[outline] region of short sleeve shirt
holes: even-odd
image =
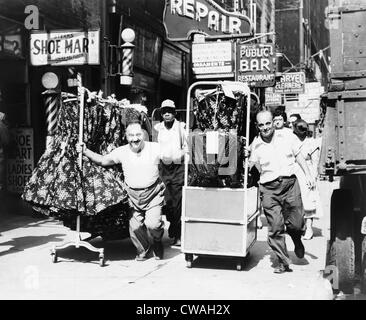
[[[259,168],[260,174],[260,183],[264,183],[272,181],[276,179],[280,176],[289,176],[294,175],[296,170],[295,163],[295,158],[300,151],[301,143],[297,136],[290,130],[283,130],[275,130],[272,140],[268,143],[263,141],[261,137],[259,136],[254,139],[250,147],[251,153],[249,161],[255,164]]]
[[[172,128],[168,129],[165,126],[163,122],[156,125],[155,128],[158,132],[158,137],[157,137],[161,152],[163,158],[168,160],[175,161],[180,160],[184,154],[184,152],[188,151],[186,134],[185,129],[185,123],[178,121],[175,118]]]
[[[131,150],[129,145],[119,147],[112,151],[109,155],[115,164],[121,164],[125,179],[125,183],[132,188],[146,188],[154,184],[159,177],[159,171],[158,167],[160,160],[160,149],[158,143],[144,141],[145,145],[140,153],[136,153]]]

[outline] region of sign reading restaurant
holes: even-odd
[[[253,25],[249,17],[240,13],[228,12],[222,8],[212,0],[166,0],[164,14],[164,24],[168,39],[172,41],[183,41],[188,40],[193,33],[200,33],[205,35],[209,39],[240,37],[249,36],[253,34]]]
[[[248,83],[249,86],[254,87],[270,87],[275,85],[275,61],[274,44],[238,44],[237,49],[237,81]]]
[[[57,66],[66,65],[100,64],[99,55],[100,47],[99,30],[95,31],[67,30],[58,30],[49,32],[37,31],[33,31],[30,36],[30,58],[32,66],[53,65]]]
[[[277,93],[289,93],[287,94],[304,93],[305,91],[305,84],[306,80],[304,72],[294,72],[292,73],[283,73],[279,81],[276,82],[275,91]]]

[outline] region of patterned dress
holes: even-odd
[[[52,216],[64,222],[66,226],[75,229],[76,216],[81,215],[81,231],[89,232],[94,235],[102,235],[106,238],[123,238],[128,236],[128,209],[127,194],[124,188],[123,175],[119,165],[106,168],[93,163],[87,157],[83,157],[82,169],[79,168],[76,147],[78,140],[79,108],[77,100],[70,100],[63,103],[58,116],[58,127],[51,146],[41,157],[29,181],[25,187],[22,197],[25,201],[31,204],[34,210],[48,216]],[[122,145],[126,144],[125,135],[126,124],[130,119],[142,117],[139,112],[131,108],[122,108],[118,104],[94,100],[85,102],[84,115],[84,141],[88,148],[100,154],[105,154]]]
[[[209,187],[224,187],[239,188],[243,186],[243,153],[244,139],[246,128],[246,100],[244,95],[239,93],[234,94],[235,99],[226,96],[218,87],[216,90],[211,90],[203,91],[203,94],[198,92],[194,101],[194,109],[193,107],[194,119],[193,132],[190,139],[192,154],[191,153],[192,164],[189,165],[189,180],[188,184],[192,186]],[[208,155],[206,151],[206,134],[210,131],[219,131],[219,151],[218,155]],[[231,167],[235,165],[235,170]]]

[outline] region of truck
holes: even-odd
[[[327,257],[327,266],[334,266],[337,273],[337,289],[345,293],[354,293],[355,287],[366,292],[366,276],[365,272],[366,258],[366,120],[366,0],[330,0],[327,15],[327,19],[329,23],[331,67],[327,92],[324,96],[324,110],[325,114],[323,130],[321,155],[319,166],[320,174],[329,177],[330,182],[336,178],[339,182],[339,188],[333,190],[330,200],[330,238]]]

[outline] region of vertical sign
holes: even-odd
[[[33,133],[33,128],[17,128],[12,130],[11,129],[11,134],[15,139],[15,145],[11,149],[8,156],[7,161],[7,190],[11,192],[22,193],[25,186],[32,174],[34,167],[34,156]]]

